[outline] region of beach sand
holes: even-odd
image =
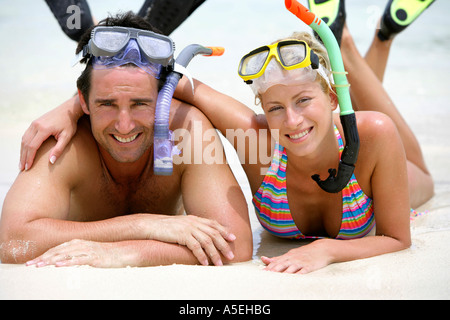
[[[177,265],[144,268],[98,269],[84,266],[65,268],[46,267],[40,268],[0,264],[0,299],[172,299],[217,300],[356,299],[450,299],[450,293],[450,152],[448,126],[450,122],[449,81],[450,63],[447,58],[450,47],[450,23],[445,18],[450,9],[450,1],[437,1],[420,20],[408,28],[394,43],[386,75],[385,87],[420,141],[427,162],[436,184],[436,195],[419,210],[428,212],[411,223],[413,245],[407,250],[366,259],[336,264],[306,275],[289,275],[264,271],[260,255],[274,256],[282,254],[303,243],[278,239],[263,231],[256,219],[251,203],[251,194],[246,178],[233,153],[229,152],[233,169],[248,201],[254,239],[254,257],[252,261],[220,267],[189,266]],[[69,67],[75,45],[63,35],[50,12],[43,1],[21,1],[6,5],[6,0],[0,0],[3,9],[0,13],[0,34],[4,40],[0,54],[0,135],[0,205],[17,174],[21,136],[32,120],[59,104],[74,93],[74,82],[81,69]],[[235,73],[239,57],[255,47],[285,36],[296,30],[307,30],[303,25],[283,9],[282,2],[246,0],[239,11],[232,10],[228,0],[208,0],[173,36],[179,49],[192,42],[225,46],[228,52],[223,58],[197,59],[189,66],[194,76],[252,106],[253,98],[249,89],[244,86]],[[365,51],[373,34],[374,15],[382,13],[384,4],[374,5],[368,0],[347,0],[348,24],[361,50]],[[90,5],[92,10],[99,19],[108,11],[131,9],[136,11],[143,1],[96,1]],[[251,9],[256,3],[260,6],[256,14]]]
[[[337,299],[448,299],[450,295],[449,287],[450,281],[449,269],[450,259],[448,245],[450,238],[448,220],[449,202],[446,208],[435,208],[428,216],[417,219],[413,226],[413,246],[409,249],[399,252],[356,261],[334,264],[312,273],[299,276],[264,271],[262,262],[256,257],[253,261],[221,267],[190,266],[178,265],[142,268],[100,269],[85,266],[65,268],[48,267],[40,268],[11,265],[0,265],[0,299],[104,299],[239,300]],[[257,254],[279,254],[298,245],[277,240],[264,231]],[[447,230],[435,230],[435,224],[447,223]],[[450,190],[446,190],[446,199],[450,198]],[[443,215],[447,215],[446,221],[442,221]]]

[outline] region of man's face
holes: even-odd
[[[121,67],[113,69],[93,70],[89,98],[88,110],[84,109],[90,116],[93,134],[101,149],[106,150],[116,161],[124,163],[132,163],[141,158],[152,146],[155,110],[158,91],[158,81],[139,68],[135,67]]]

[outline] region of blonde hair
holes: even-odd
[[[328,55],[327,51],[320,41],[315,38],[312,34],[302,31],[304,32],[294,32],[290,37],[278,40],[273,42],[272,44],[277,43],[281,41],[288,40],[300,40],[305,41],[314,53],[319,57],[319,61],[321,65],[325,68],[329,82],[329,83],[333,83],[331,70],[331,66]],[[337,93],[332,89],[331,89],[327,82],[322,76],[316,77],[316,81],[320,83],[322,90],[325,94],[329,94],[330,92]],[[260,102],[262,101],[260,93],[255,97]]]
[[[322,66],[327,70],[327,75],[329,79],[330,83],[333,83],[331,73],[331,66],[327,51],[323,44],[311,34],[307,32],[303,31],[304,32],[295,32],[288,38],[277,41],[274,43],[281,41],[291,39],[297,40],[301,40],[305,41],[314,53],[319,57],[319,61]],[[326,81],[321,77],[317,77],[320,81],[323,91],[328,94],[330,89]]]

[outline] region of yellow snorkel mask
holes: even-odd
[[[256,95],[263,93],[272,86],[279,84],[294,85],[316,80],[317,74],[320,74],[326,81],[331,89],[330,79],[324,68],[320,65],[318,57],[305,41],[299,40],[284,40],[274,44],[260,47],[247,54],[241,59],[238,72],[240,77],[248,84],[249,84]]]
[[[247,81],[261,77],[264,73],[268,65],[272,58],[275,58],[285,70],[292,70],[298,68],[303,68],[312,65],[313,69],[317,69],[319,64],[319,58],[309,47],[305,41],[295,40],[286,40],[270,45],[260,47],[252,51],[243,57],[241,60],[239,68],[239,74],[244,81]]]

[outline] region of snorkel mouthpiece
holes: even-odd
[[[342,153],[338,169],[329,169],[329,177],[325,180],[321,180],[318,174],[311,176],[324,191],[331,193],[338,193],[347,185],[353,174],[358,155],[360,142],[356,122],[355,114],[352,107],[349,90],[349,86],[346,75],[339,46],[336,39],[328,26],[317,16],[295,0],[285,0],[285,5],[288,10],[313,29],[321,38],[328,52],[340,109],[340,118],[343,128],[346,144]]]
[[[312,178],[324,191],[331,193],[338,193],[347,185],[353,174],[355,168],[355,164],[359,150],[359,137],[356,125],[356,121],[355,114],[348,114],[350,115],[339,116],[343,127],[346,144],[342,153],[341,159],[338,167],[338,171],[335,169],[328,169],[329,177],[325,180],[321,180],[318,174],[313,175]]]

